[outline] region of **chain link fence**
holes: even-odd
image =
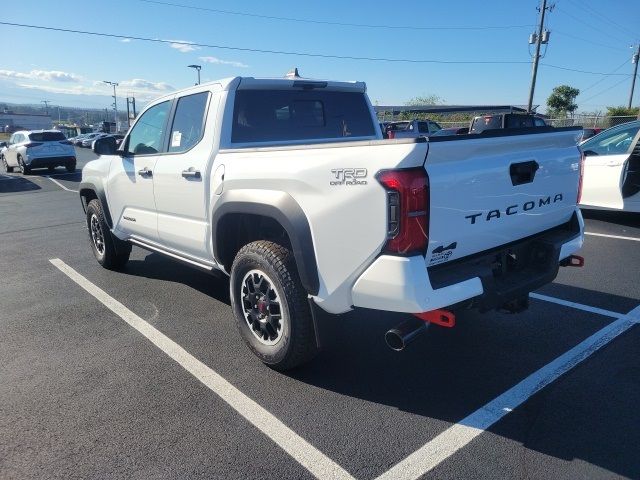
[[[638,119],[636,116],[616,116],[580,115],[575,115],[569,118],[545,119],[547,123],[555,127],[580,126],[587,128],[600,128],[604,129]]]

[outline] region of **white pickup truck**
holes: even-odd
[[[337,315],[357,307],[415,314],[414,325],[395,330],[397,349],[427,322],[451,325],[455,316],[444,308],[475,307],[483,311],[500,307],[515,312],[525,308],[529,292],[555,279],[559,265],[580,263],[574,254],[583,243],[583,221],[577,206],[581,176],[581,156],[575,142],[581,129],[507,130],[472,136],[383,140],[363,82],[308,81],[298,77],[286,79],[231,78],[192,87],[154,100],[138,117],[117,151],[109,138],[95,142],[94,151],[102,156],[84,166],[80,191],[93,251],[99,263],[107,268],[120,268],[127,262],[133,244],[208,271],[221,271],[230,276],[231,303],[240,333],[253,352],[272,368],[289,369],[311,359],[319,347],[315,307]]]

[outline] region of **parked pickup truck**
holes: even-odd
[[[474,117],[470,123],[469,132],[473,134],[482,133],[483,131],[497,129],[527,128],[540,127],[548,127],[543,118],[531,114],[515,113],[506,113],[504,114],[494,114],[478,116]]]
[[[577,207],[582,161],[576,142],[580,128],[521,134],[516,130],[475,135],[383,140],[364,83],[294,79],[233,78],[199,85],[156,99],[139,115],[117,151],[109,137],[95,142],[94,149],[101,157],[85,165],[79,190],[93,252],[100,265],[113,270],[125,266],[133,244],[208,271],[229,274],[231,306],[242,338],[261,360],[276,369],[290,369],[310,359],[319,350],[318,307],[332,314],[346,313],[356,307],[414,314],[412,328],[397,329],[388,342],[397,349],[427,322],[452,325],[456,306],[517,311],[525,307],[529,292],[555,279],[560,264],[574,263],[583,241],[583,220]]]

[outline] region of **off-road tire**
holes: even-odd
[[[92,250],[96,259],[100,265],[107,269],[115,270],[123,267],[129,259],[131,251],[131,244],[123,241],[112,235],[104,217],[100,200],[94,199],[89,202],[86,211],[86,218],[89,237]],[[98,229],[102,239],[98,240],[93,235],[98,236],[96,231],[91,229]],[[93,219],[95,219],[94,223],[92,224]]]
[[[273,242],[263,240],[250,243],[241,248],[235,258],[231,268],[230,293],[232,306],[237,325],[243,339],[258,358],[271,368],[282,371],[291,369],[311,360],[318,353],[313,320],[306,292],[300,281],[293,254],[288,248]],[[279,298],[282,330],[279,340],[273,345],[265,345],[252,331],[243,311],[244,279],[252,271],[263,272],[271,280]]]

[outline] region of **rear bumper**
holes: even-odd
[[[471,301],[473,306],[483,311],[498,307],[509,301],[522,296],[554,280],[558,272],[559,261],[581,249],[583,241],[584,223],[580,212],[577,207],[572,219],[567,223],[533,236],[449,263],[426,268],[424,257],[420,256],[409,257],[381,256],[358,278],[352,290],[353,306],[391,311],[417,313],[451,306],[462,302]]]
[[[76,163],[76,156],[63,156],[41,157],[29,157],[28,155],[25,164],[32,168],[43,168],[53,166],[64,166]]]

